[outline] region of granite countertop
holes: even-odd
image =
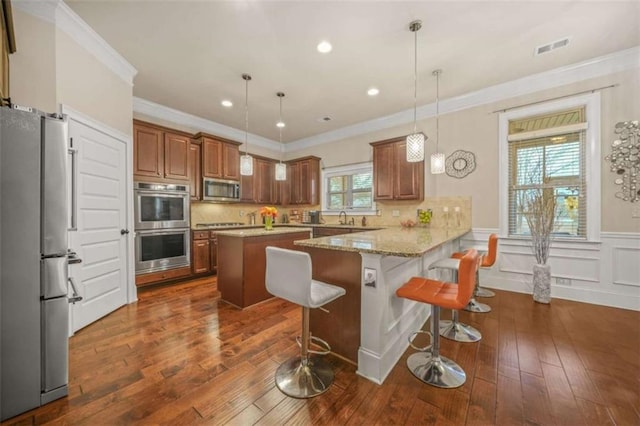
[[[384,229],[348,234],[295,241],[294,244],[300,246],[325,249],[379,254],[403,257],[418,257],[442,244],[466,234],[471,229],[450,229],[412,228],[389,227]]]
[[[248,227],[242,229],[226,230],[223,229],[215,233],[218,235],[244,238],[245,237],[266,236],[291,233],[297,233],[306,231],[311,233],[312,229],[309,227],[275,227],[271,230],[267,230],[263,227],[255,227],[254,224],[252,228]]]
[[[293,228],[313,228],[317,227],[324,228],[340,228],[351,229],[374,230],[385,228],[387,226],[367,226],[363,227],[359,225],[324,224],[296,223],[274,223],[274,228],[288,227]],[[191,230],[196,231],[236,229],[248,229],[262,227],[265,225],[259,224],[250,225],[246,224],[238,224],[222,226],[200,226],[197,224],[191,227]]]

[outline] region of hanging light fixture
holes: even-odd
[[[280,113],[279,116],[279,120],[277,124],[279,131],[279,139],[281,151],[279,163],[275,163],[275,181],[286,181],[286,165],[282,161],[283,152],[284,147],[282,141],[282,129],[286,126],[282,119],[282,100],[285,95],[283,92],[278,92],[277,95],[279,98],[279,109]]]
[[[245,154],[241,156],[240,161],[240,174],[247,176],[253,175],[253,158],[248,153],[248,137],[249,121],[248,98],[248,83],[253,78],[248,74],[242,74],[242,77],[245,81],[245,143],[244,141],[245,149]]]
[[[414,132],[406,137],[406,160],[409,162],[420,162],[424,160],[424,150],[425,134],[417,132],[417,53],[417,32],[421,29],[422,23],[420,20],[410,22],[409,27],[410,31],[414,33],[414,37],[415,41],[414,46],[414,121]]]
[[[436,152],[432,154],[430,159],[431,165],[431,174],[441,174],[445,172],[445,157],[444,153],[438,152],[439,134],[439,78],[442,71],[441,69],[437,69],[432,72],[432,75],[436,76],[436,83],[437,87],[436,92]]]

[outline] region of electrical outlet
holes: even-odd
[[[571,279],[568,278],[556,277],[556,284],[559,285],[563,285],[570,286],[571,284]]]
[[[400,211],[398,210],[393,210],[392,212],[392,216],[395,217],[399,217],[400,215]]]
[[[363,277],[364,285],[368,287],[372,287],[375,288],[376,286],[376,282],[377,274],[375,269],[365,267]]]
[[[242,210],[239,211],[239,216],[242,217],[245,215],[245,212]]]

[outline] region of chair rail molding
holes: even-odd
[[[640,311],[640,261],[640,233],[628,232],[601,232],[599,242],[569,241],[552,241],[549,262],[552,276],[551,291],[552,297],[588,303]],[[482,287],[532,294],[532,267],[535,262],[528,239],[500,237],[498,247],[498,257],[494,267],[480,270]],[[486,246],[490,234],[498,233],[498,229],[488,228],[475,228],[461,240],[462,247],[479,246]]]

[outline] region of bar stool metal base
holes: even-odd
[[[276,386],[285,394],[291,397],[303,399],[314,397],[323,393],[328,390],[334,379],[334,374],[333,369],[330,363],[319,357],[311,357],[305,362],[299,357],[291,358],[279,366],[276,372],[275,379]]]
[[[466,343],[481,341],[482,336],[480,331],[469,325],[463,323],[446,320],[440,320],[440,336],[454,341]]]
[[[463,385],[466,380],[466,374],[458,364],[451,360],[443,356],[432,357],[431,353],[423,352],[417,352],[408,357],[407,364],[409,369],[415,377],[427,384],[442,388],[455,388]]]
[[[478,302],[473,298],[472,298],[464,309],[464,310],[477,313],[486,313],[491,312],[491,308],[489,305],[482,303]]]
[[[482,287],[476,287],[474,294],[475,297],[483,297],[487,298],[494,297],[496,293],[492,291]]]

